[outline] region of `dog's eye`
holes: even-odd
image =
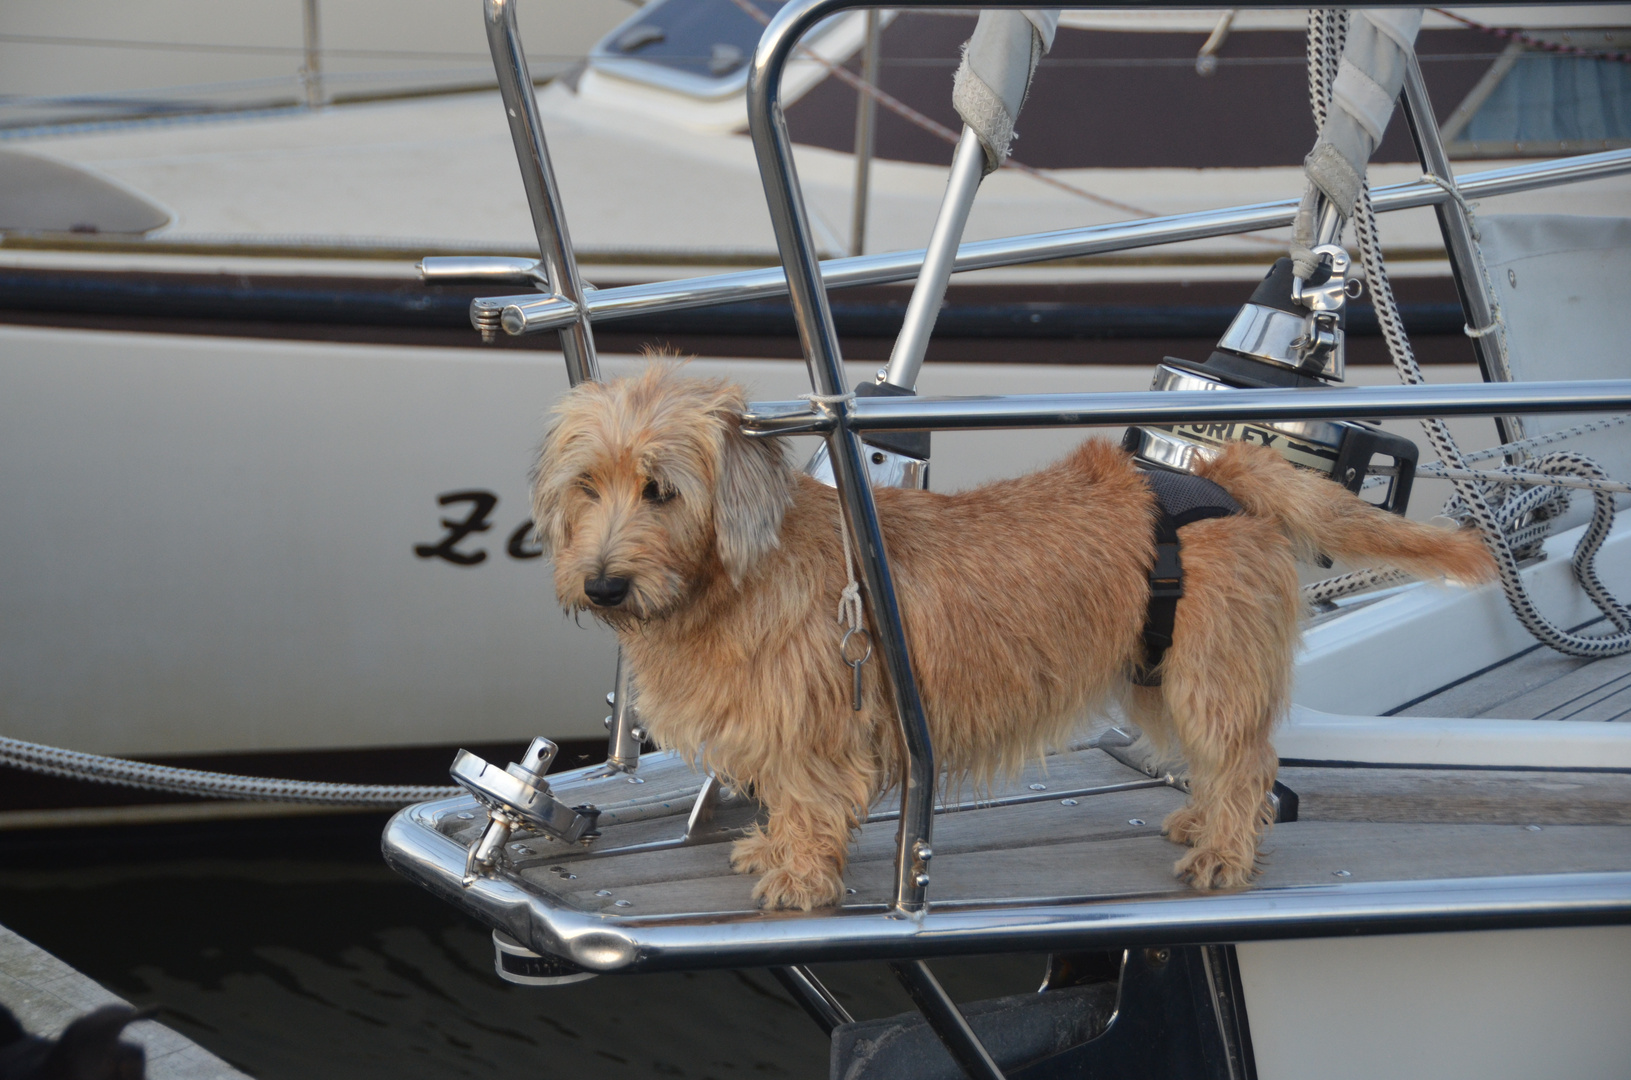
[[[599,494],[588,474],[578,477],[575,485],[593,501],[599,501]]]
[[[654,480],[648,480],[641,494],[645,501],[660,504],[667,503],[675,497],[674,491],[664,489]]]

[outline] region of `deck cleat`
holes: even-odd
[[[502,860],[505,845],[516,829],[525,827],[566,843],[586,842],[598,834],[595,828],[600,810],[590,805],[569,807],[554,797],[545,776],[559,748],[552,740],[536,737],[521,760],[502,769],[461,748],[449,772],[454,780],[469,791],[488,812],[489,824],[479,840],[469,850],[463,881],[465,888],[473,885],[480,876],[494,872]]]

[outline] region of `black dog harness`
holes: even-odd
[[[1143,686],[1160,686],[1160,677],[1154,673],[1172,642],[1178,600],[1184,595],[1183,576],[1178,529],[1199,520],[1229,516],[1242,512],[1239,505],[1219,484],[1187,473],[1141,465],[1140,470],[1156,499],[1155,560],[1149,574],[1150,595],[1143,635],[1145,659],[1132,678],[1135,684]]]

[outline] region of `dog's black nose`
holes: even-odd
[[[630,583],[628,578],[599,577],[586,579],[584,587],[585,593],[596,606],[607,607],[615,606],[622,602],[629,592]]]

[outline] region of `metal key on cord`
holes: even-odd
[[[857,627],[846,631],[841,643],[841,654],[845,663],[852,668],[854,677],[852,704],[852,710],[858,712],[862,710],[863,675],[862,670],[864,665],[871,657],[873,650],[869,632],[863,627]],[[860,635],[865,643],[865,651],[859,658],[851,659],[850,654],[849,643],[856,635]]]

